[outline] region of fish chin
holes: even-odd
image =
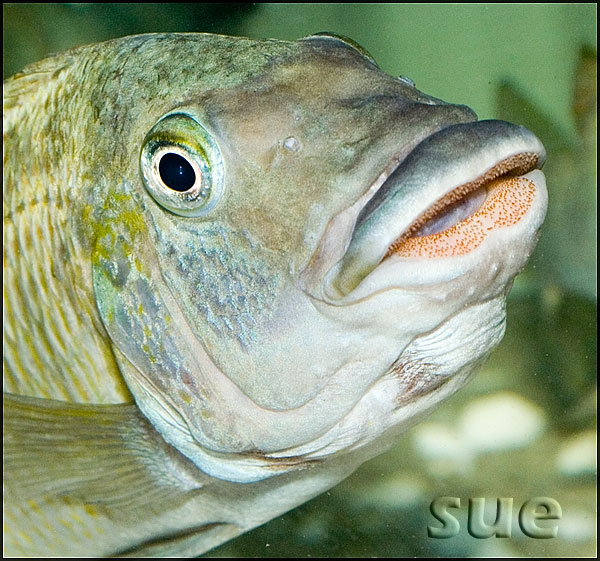
[[[350,412],[325,434],[306,444],[269,455],[274,458],[297,457],[301,456],[308,460],[319,460],[338,452],[349,452],[365,447],[374,447],[375,453],[379,453],[397,434],[415,424],[438,405],[465,385],[473,374],[503,337],[505,326],[505,300],[502,294],[494,299],[467,308],[454,315],[431,332],[415,338],[403,351],[398,358],[365,394]]]

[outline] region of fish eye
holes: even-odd
[[[175,191],[184,192],[190,189],[196,182],[196,171],[193,166],[185,157],[173,152],[167,152],[160,157],[159,166],[159,175],[165,186]]]
[[[187,114],[178,113],[165,116],[154,125],[143,142],[140,159],[140,167],[145,187],[154,200],[165,209],[182,216],[196,217],[203,216],[214,207],[221,195],[223,179],[223,165],[220,151],[214,139],[199,122]]]

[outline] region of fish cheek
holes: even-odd
[[[96,305],[105,328],[113,344],[141,374],[143,378],[162,392],[166,392],[169,385],[176,383],[181,366],[178,361],[179,350],[172,335],[173,329],[169,312],[157,291],[151,272],[151,255],[142,253],[144,247],[151,247],[141,208],[137,207],[132,197],[126,197],[124,193],[118,196],[118,201],[108,198],[103,215],[96,222],[96,236],[92,252],[92,274]]]
[[[96,254],[93,263],[93,281],[97,306],[104,325],[114,345],[135,365],[144,371],[152,370],[158,360],[157,349],[152,349],[154,332],[159,328],[159,316],[155,316],[149,323],[144,322],[147,312],[139,297],[139,289],[145,285],[149,288],[143,288],[146,302],[151,301],[148,279],[140,275],[132,272],[132,268],[127,256],[117,250],[111,258]],[[131,290],[134,286],[138,290]]]

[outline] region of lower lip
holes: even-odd
[[[477,211],[460,222],[443,231],[430,235],[409,237],[393,247],[388,254],[408,258],[436,258],[465,255],[480,246],[491,231],[512,226],[519,222],[528,212],[535,198],[536,192],[536,187],[533,181],[525,177],[500,178],[487,185],[487,198]]]

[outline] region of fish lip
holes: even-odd
[[[505,177],[518,177],[523,176],[533,169],[538,169],[539,155],[532,153],[525,153],[521,152],[497,162],[483,174],[468,183],[460,185],[449,191],[440,199],[425,209],[400,235],[390,246],[383,259],[394,253],[394,247],[411,236],[430,220],[442,214],[448,207],[465,199],[472,193],[481,188],[490,185],[494,180]]]
[[[437,130],[426,137],[401,159],[396,154],[367,191],[370,195],[359,210],[351,233],[345,244],[345,251],[341,259],[324,275],[322,291],[323,299],[333,303],[344,300],[389,255],[389,248],[393,243],[418,228],[421,219],[432,206],[449,194],[455,192],[465,185],[476,182],[488,173],[501,168],[503,163],[509,161],[509,165],[495,176],[496,177],[513,174],[519,176],[532,170],[541,168],[545,160],[545,149],[537,137],[526,128],[503,121],[484,120],[464,123],[452,124]],[[358,282],[348,284],[340,283],[339,278],[347,269],[349,260],[352,261],[356,233],[386,202],[386,197],[393,188],[390,182],[395,175],[401,173],[415,161],[428,146],[433,146],[446,136],[454,137],[460,129],[469,129],[473,127],[488,128],[487,141],[495,139],[493,133],[496,129],[502,132],[504,145],[489,154],[481,154],[474,160],[480,162],[478,172],[463,173],[463,178],[450,188],[440,187],[434,197],[427,197],[421,204],[417,204],[401,230],[395,232],[392,238],[380,244],[385,250],[371,260]],[[529,163],[519,162],[519,155],[532,155]],[[475,187],[449,203],[456,202],[470,193]],[[485,185],[494,178],[490,177],[479,186]],[[516,157],[517,161],[510,165],[510,159]],[[461,154],[460,160],[466,159],[465,154]]]
[[[427,134],[417,142],[408,150],[402,146],[389,157],[388,162],[377,174],[372,182],[368,184],[359,197],[351,204],[332,217],[328,224],[308,262],[300,271],[298,277],[298,287],[312,299],[333,303],[331,298],[324,292],[324,279],[335,265],[342,259],[351,241],[353,232],[356,226],[356,220],[362,210],[375,195],[394,172],[414,150],[420,143],[436,133],[457,123],[450,121],[446,124],[431,127]],[[347,230],[340,233],[339,222],[343,223],[341,230]],[[352,227],[343,227],[350,222]],[[474,113],[472,118],[476,119]]]
[[[540,169],[544,162],[539,160],[543,154],[520,152],[492,164],[487,171],[470,181],[457,186],[447,192],[444,196],[453,194],[465,187],[468,187],[458,195],[449,199],[441,206],[434,211],[430,217],[428,212],[436,203],[431,204],[420,213],[401,235],[406,235],[417,229],[420,223],[437,214],[450,205],[460,200],[478,188],[502,176],[518,176],[523,175],[534,169]],[[377,211],[377,205],[374,204],[384,191],[389,191],[389,185],[392,177],[404,161],[399,161],[392,166],[388,165],[387,170],[391,168],[391,172],[386,174],[383,182],[361,210],[355,225],[356,230],[371,214]],[[445,131],[449,126],[423,139],[427,142],[438,133]],[[532,158],[527,158],[527,154],[531,154]],[[414,149],[407,157],[414,153]],[[441,202],[442,198],[435,201]]]

